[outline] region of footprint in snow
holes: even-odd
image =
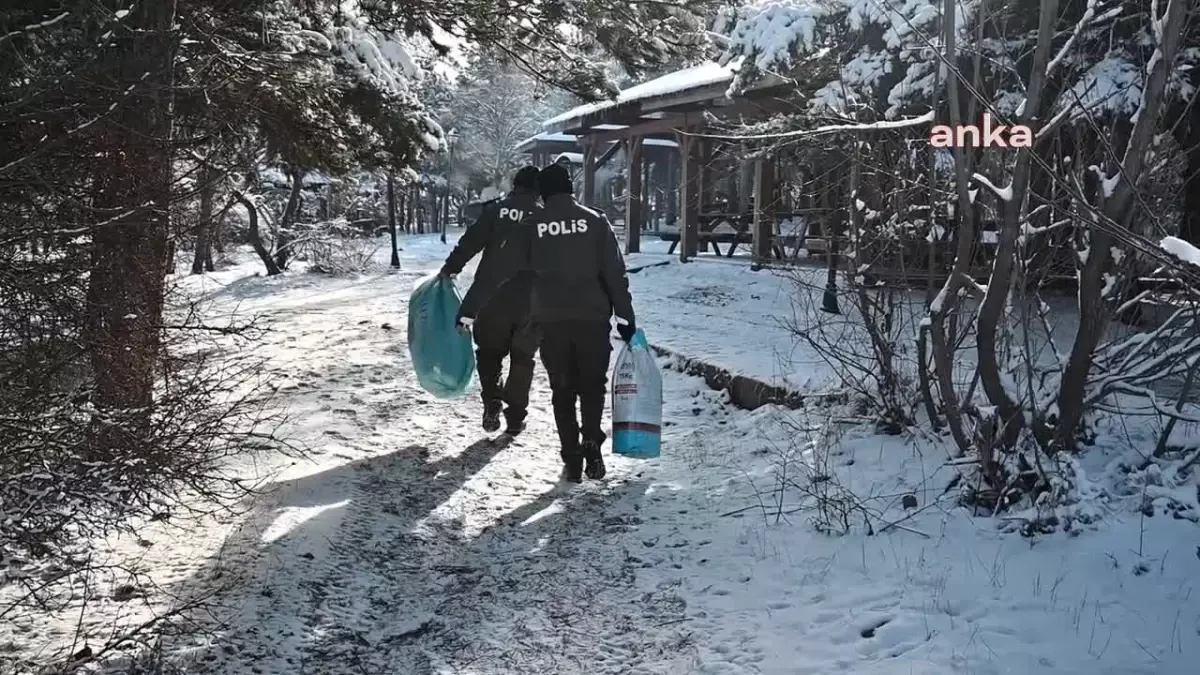
[[[865,625],[859,631],[862,638],[868,639],[873,638],[876,636],[878,630],[892,621],[892,617],[888,616],[889,617],[882,617],[871,620]]]

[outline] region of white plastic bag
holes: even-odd
[[[615,363],[612,388],[613,453],[631,457],[648,459],[658,457],[660,453],[663,397],[661,373],[643,332],[639,329],[618,355]]]

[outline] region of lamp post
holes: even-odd
[[[446,233],[449,207],[449,200],[451,195],[449,175],[446,178],[444,199],[446,200],[446,206],[443,212],[444,217],[442,218],[440,239],[443,244],[447,243]],[[454,163],[454,156],[458,138],[458,134],[456,129],[451,129],[446,134],[447,151],[448,161],[448,168],[452,171]]]

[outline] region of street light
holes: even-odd
[[[452,128],[446,134],[447,155],[449,159],[448,164],[452,169],[454,161],[454,150],[458,136],[457,130]],[[444,218],[441,227],[441,232],[440,239],[443,244],[447,243],[446,233],[447,225]],[[447,201],[447,212],[448,210],[448,202],[450,198],[450,187],[449,178],[447,175],[446,180],[446,193],[445,198]]]

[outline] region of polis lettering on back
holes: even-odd
[[[573,221],[558,221],[540,222],[537,226],[537,235],[540,238],[547,234],[555,236],[566,234],[575,234],[588,232],[588,225],[586,219],[578,219]]]

